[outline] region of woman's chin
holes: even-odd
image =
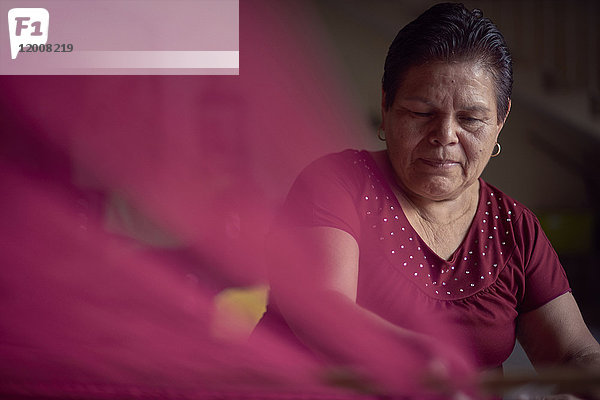
[[[420,182],[419,184],[414,186],[415,190],[412,192],[423,198],[434,201],[442,201],[455,199],[461,196],[467,187],[463,183],[451,178],[443,176],[436,176]]]

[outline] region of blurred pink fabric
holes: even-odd
[[[371,397],[326,381],[327,370],[305,355],[285,345],[275,334],[257,338],[259,346],[222,342],[211,335],[212,296],[225,287],[265,283],[264,238],[276,209],[299,169],[318,156],[347,147],[364,147],[367,128],[346,94],[312,11],[300,2],[240,1],[240,76],[144,76],[2,77],[0,179],[4,190],[0,200],[0,395],[4,397],[155,398],[350,398]],[[354,316],[335,312],[300,290],[292,292],[300,306],[319,314],[322,322],[332,324],[331,334],[346,330],[349,335],[333,337],[354,351],[357,343],[365,343],[365,365],[374,368],[380,384],[392,393],[416,393],[421,384],[414,381],[415,362],[428,362]],[[144,230],[128,229],[120,219],[107,224],[108,213],[114,212],[116,198],[166,237],[149,244]],[[310,284],[309,280],[296,282],[298,289]]]

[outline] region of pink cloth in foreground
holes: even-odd
[[[411,227],[385,177],[370,154],[365,151],[346,150],[317,160],[303,171],[292,188],[284,206],[282,223],[297,226],[328,226],[346,231],[356,239],[360,246],[358,304],[395,324],[419,330],[423,326],[411,326],[415,310],[427,313],[443,332],[432,332],[440,338],[459,336],[473,355],[476,365],[482,368],[497,368],[508,358],[515,344],[516,319],[519,314],[533,310],[570,290],[566,276],[557,256],[532,212],[494,187],[480,179],[480,196],[476,216],[465,239],[449,261],[443,260],[432,251]],[[272,305],[261,321],[261,326],[281,326],[285,323]],[[453,335],[445,331],[449,327],[454,328]]]

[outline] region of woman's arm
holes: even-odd
[[[423,374],[433,360],[442,360],[446,363],[447,369],[458,376],[470,371],[468,364],[456,350],[442,345],[428,337],[395,325],[356,304],[358,281],[359,247],[355,239],[345,231],[327,227],[312,227],[276,231],[270,237],[270,276],[273,296],[284,317],[298,338],[330,362],[351,367],[389,389],[401,391],[421,389]]]
[[[517,332],[519,340],[526,352],[535,367],[566,365],[600,368],[600,346],[591,334],[584,321],[574,298],[570,293],[566,293],[537,309],[519,316]]]
[[[536,310],[520,315],[517,326],[518,339],[532,363],[537,369],[559,365],[600,371],[600,346],[591,334],[584,321],[574,298],[570,293],[565,293]],[[599,394],[595,393],[594,398]]]

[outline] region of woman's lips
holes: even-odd
[[[443,168],[441,169],[451,168],[459,165],[459,162],[453,160],[439,159],[433,159],[421,158],[420,160],[425,164],[432,167],[437,168]]]

